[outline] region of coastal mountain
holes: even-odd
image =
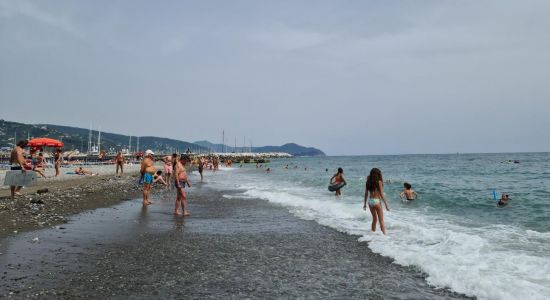
[[[283,152],[288,153],[294,156],[325,156],[324,152],[318,149],[311,147],[306,147],[293,143],[288,143],[281,146],[277,146],[249,147],[232,147],[227,145],[219,144],[215,144],[208,141],[197,141],[193,143],[207,148],[213,152],[229,152],[227,153],[235,152],[257,152],[261,153],[274,152]]]
[[[78,150],[82,152],[88,152],[89,129],[65,126],[46,124],[26,124],[0,120],[0,147],[13,147],[14,139],[18,140],[36,137],[49,137],[63,141],[65,144],[65,150]],[[131,137],[131,152],[142,151],[148,149],[162,153],[183,152],[189,149],[195,152],[209,152],[208,148],[188,142],[166,138],[147,136],[143,136],[139,137],[139,150],[137,145],[138,139],[134,136]],[[130,136],[119,134],[105,132],[101,132],[101,150],[106,150],[112,152],[128,148],[130,141]],[[97,130],[92,130],[92,148],[96,147],[99,133]]]
[[[234,148],[226,145],[225,148],[220,144],[214,144],[207,141],[200,141],[193,143],[167,138],[148,136],[139,136],[139,150],[137,136],[132,136],[130,142],[130,136],[115,133],[101,132],[101,150],[105,150],[112,153],[120,150],[127,149],[131,141],[131,152],[142,151],[149,149],[161,153],[184,152],[188,149],[194,152],[249,152],[249,151],[262,153],[271,152],[285,152],[295,156],[326,156],[321,150],[314,148],[301,146],[294,143],[290,143],[280,146],[273,146],[255,147],[251,149],[247,147],[244,148],[240,147]],[[81,152],[88,152],[89,129],[75,127],[46,124],[26,124],[8,121],[0,119],[0,148],[11,149],[15,141],[23,139],[38,137],[49,137],[63,141],[65,145],[64,150],[77,150]],[[92,143],[91,147],[97,152],[97,145],[99,132],[96,130],[92,130]]]

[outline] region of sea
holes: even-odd
[[[283,206],[297,216],[357,237],[358,241],[366,243],[373,252],[392,259],[397,264],[415,268],[424,273],[426,282],[437,288],[444,288],[481,299],[550,299],[550,153],[511,153],[507,154],[465,154],[352,156],[275,159],[264,165],[244,164],[222,169],[214,174],[208,173],[207,180],[213,188],[240,191],[237,195],[229,193],[223,197],[258,198]],[[387,235],[382,235],[378,226],[376,232],[371,232],[371,213],[362,209],[367,175],[376,166],[383,173],[385,197],[389,200],[390,211],[384,210]],[[343,188],[341,198],[328,191],[329,180],[339,167],[343,168],[348,185]],[[405,182],[409,182],[420,196],[412,202],[402,201],[399,196]],[[494,194],[508,193],[511,199],[505,207],[497,207]]]

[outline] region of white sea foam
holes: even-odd
[[[299,217],[351,234],[360,236],[360,241],[368,242],[371,249],[376,253],[393,258],[396,263],[406,266],[414,266],[426,273],[428,283],[436,287],[445,287],[464,294],[484,299],[548,299],[550,292],[550,234],[527,230],[512,226],[496,225],[481,227],[468,227],[455,216],[439,215],[427,215],[418,210],[395,207],[389,212],[384,212],[388,236],[384,236],[378,233],[373,234],[370,230],[371,217],[369,212],[364,212],[361,208],[361,199],[356,199],[352,202],[322,194],[316,189],[293,185],[285,186],[258,176],[244,180],[236,180],[247,184],[224,183],[224,180],[216,180],[217,186],[234,187],[246,190],[240,198],[259,198],[288,207],[291,212]]]

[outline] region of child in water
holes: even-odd
[[[502,195],[501,199],[497,202],[497,206],[503,206],[507,205],[509,200],[510,200],[509,195],[505,193],[502,193]]]
[[[378,168],[374,168],[370,170],[370,174],[367,178],[366,184],[366,188],[364,198],[364,204],[363,208],[365,211],[368,203],[369,209],[372,215],[372,221],[371,230],[375,233],[377,220],[381,221],[380,222],[380,226],[381,230],[384,235],[386,234],[383,214],[383,210],[381,204],[381,200],[383,201],[387,211],[390,210],[387,202],[384,196],[383,189],[383,180],[381,172]]]
[[[402,199],[405,197],[406,200],[411,201],[415,200],[418,196],[418,195],[412,188],[411,184],[405,182],[403,191],[400,194],[400,198]]]

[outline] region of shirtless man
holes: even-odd
[[[118,175],[119,169],[120,167],[120,174],[122,177],[123,173],[123,169],[124,159],[123,155],[121,151],[118,151],[118,152],[115,159],[116,167],[116,175]]]
[[[172,156],[166,156],[163,158],[164,164],[164,171],[166,182],[170,182],[170,178],[172,173],[173,167]]]
[[[143,178],[144,187],[143,192],[143,205],[146,206],[151,204],[150,197],[150,191],[154,180],[153,177],[156,171],[156,169],[154,165],[154,161],[153,157],[154,153],[150,150],[145,150],[145,156],[141,163],[141,167],[140,171]]]
[[[26,161],[24,157],[24,147],[26,147],[28,142],[26,140],[22,140],[18,142],[16,147],[12,150],[10,160],[11,165],[10,170],[21,170],[23,174],[26,172],[25,167]],[[14,199],[15,195],[19,196],[23,195],[20,192],[22,186],[10,186],[11,193],[11,197]]]
[[[175,162],[175,168],[174,175],[175,179],[174,181],[177,193],[174,214],[179,215],[179,207],[181,204],[182,211],[184,216],[190,216],[189,212],[187,208],[185,186],[191,187],[191,185],[186,172],[185,168],[180,159],[176,155]]]

